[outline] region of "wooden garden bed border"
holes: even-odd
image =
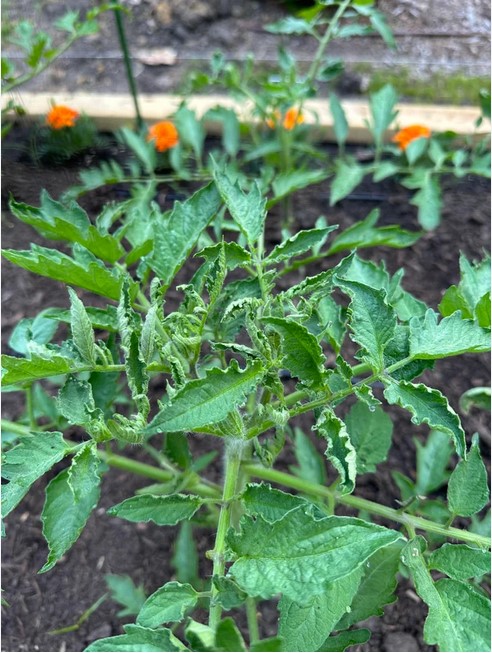
[[[22,91],[4,95],[4,106],[10,97],[26,109],[28,119],[42,119],[52,103],[65,104],[90,116],[100,130],[112,131],[120,127],[133,125],[135,113],[132,99],[129,94],[102,93],[34,93]],[[485,122],[477,129],[474,123],[480,115],[478,108],[402,103],[397,105],[399,113],[395,123],[396,127],[418,124],[426,125],[434,132],[453,131],[463,136],[478,138],[490,131],[490,126]],[[252,121],[251,101],[237,102],[224,95],[194,95],[186,98],[188,106],[197,112],[199,118],[211,108],[220,106],[234,109],[243,123]],[[367,100],[342,100],[350,128],[348,141],[355,143],[369,143],[373,140],[366,123],[369,117],[369,106]],[[173,113],[184,98],[169,94],[140,94],[139,98],[140,110],[145,122],[152,123],[164,119]],[[316,127],[318,140],[334,142],[333,122],[327,99],[314,99],[306,101],[304,108],[305,122]],[[206,122],[207,133],[215,134],[220,132],[220,123]],[[396,131],[389,130],[388,136]]]

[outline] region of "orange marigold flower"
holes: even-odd
[[[419,138],[430,138],[431,132],[429,128],[425,126],[416,124],[417,125],[411,125],[400,130],[393,136],[392,141],[398,144],[398,145],[401,150],[405,150],[411,142]]]
[[[279,109],[275,109],[269,118],[266,119],[266,125],[273,130],[280,122],[282,119],[282,126],[287,130],[292,130],[296,125],[304,122],[304,118],[299,109],[292,107],[285,112],[283,119]]]
[[[279,110],[280,109],[275,109],[270,117],[266,119],[266,124],[270,129],[274,129],[279,122],[281,118],[281,114]]]
[[[301,124],[304,122],[304,118],[301,112],[296,107],[292,107],[287,110],[284,118],[283,125],[286,130],[292,130],[297,124]]]
[[[73,127],[80,114],[76,111],[65,105],[54,105],[47,114],[46,119],[46,123],[53,129],[59,130],[68,127]]]
[[[161,121],[150,127],[147,137],[147,141],[155,141],[155,147],[158,152],[163,152],[174,147],[178,144],[179,140],[178,132],[174,124],[170,121]]]

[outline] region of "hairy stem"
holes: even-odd
[[[405,513],[365,499],[351,495],[338,495],[334,490],[322,485],[310,482],[273,469],[269,469],[252,464],[246,464],[243,469],[252,476],[288,487],[309,495],[317,497],[334,498],[337,503],[360,510],[364,510],[412,528],[435,533],[453,539],[476,544],[481,547],[490,548],[490,539],[480,535],[452,527],[447,527],[423,518]]]
[[[250,641],[250,646],[256,642],[260,640],[260,636],[258,622],[258,616],[256,602],[254,598],[248,597],[246,600],[246,612],[248,629]]]
[[[101,459],[109,465],[148,478],[165,483],[176,477],[172,472],[144,463],[111,453],[100,450],[98,450],[98,454]],[[196,474],[190,476],[186,488],[194,492],[203,497],[218,498],[219,487],[215,484],[202,479]]]
[[[32,430],[35,430],[37,425],[34,412],[33,389],[33,385],[29,384],[26,388],[25,394],[26,400],[26,410],[28,417],[29,421],[29,425]]]
[[[325,486],[309,482],[289,474],[277,470],[264,468],[252,463],[242,465],[242,470],[248,475],[291,488],[312,496],[333,499],[338,503],[360,510],[365,510],[405,525],[409,525],[416,529],[432,532],[454,539],[475,544],[481,547],[490,548],[490,539],[486,537],[450,526],[445,526],[417,516],[411,515],[353,495],[340,495]],[[98,450],[99,457],[110,466],[134,473],[163,483],[172,479],[173,475],[165,470],[102,450]],[[213,483],[196,475],[190,478],[188,487],[201,497],[215,499],[219,498],[219,487]],[[26,426],[5,420],[1,420],[1,427],[22,436],[30,435],[30,429]],[[231,495],[235,495],[235,488]]]
[[[162,483],[166,483],[172,480],[176,477],[176,472],[163,469],[122,456],[113,453],[109,450],[98,449],[97,453],[101,460],[110,466],[142,476]],[[203,498],[211,498],[217,501],[220,497],[220,487],[216,484],[206,479],[201,478],[197,473],[190,473],[187,478],[186,489],[191,490]],[[31,430],[28,426],[10,421],[3,418],[0,422],[2,430],[9,431],[22,437],[31,435]],[[77,444],[65,439],[68,445],[78,446]],[[46,430],[44,426],[37,426],[38,430]]]
[[[355,392],[355,386],[360,386],[364,384],[370,384],[381,379],[381,377],[386,376],[406,365],[414,359],[410,356],[388,367],[380,373],[373,374],[355,384],[349,388],[335,393],[328,393],[318,399],[312,400],[293,408],[289,412],[289,419],[317,408],[327,406],[332,403],[348,397]],[[246,438],[251,439],[263,433],[277,424],[271,419],[265,421],[258,425],[254,426],[247,431]],[[364,364],[355,367],[360,373],[364,373],[368,367]],[[299,393],[295,392],[291,394],[296,400],[300,400],[304,397]],[[286,396],[287,405],[292,404],[289,400],[290,395]]]
[[[222,501],[216,535],[215,544],[212,556],[213,562],[213,568],[212,577],[224,575],[225,567],[225,545],[226,535],[230,525],[231,505],[232,500],[235,495],[240,468],[243,444],[237,440],[226,440],[225,447],[225,476],[223,488]],[[220,604],[213,602],[218,592],[214,585],[212,587],[209,620],[209,626],[215,630],[220,621],[222,610]]]

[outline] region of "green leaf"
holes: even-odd
[[[278,634],[282,637],[284,644],[284,651],[317,651],[345,613],[349,611],[354,596],[357,591],[363,571],[361,569],[357,569],[347,576],[325,586],[323,593],[312,597],[307,603],[300,604],[286,596],[282,597],[278,605],[280,616]]]
[[[402,537],[400,533],[353,518],[329,516],[322,518],[314,518],[309,510],[302,506],[289,512],[280,520],[270,524],[261,517],[243,517],[241,521],[241,531],[237,533],[230,531],[227,539],[228,545],[238,558],[228,572],[248,594],[267,598],[280,592],[294,600],[302,602],[323,591],[327,585],[352,573],[366,561],[375,551],[396,541]]]
[[[382,145],[384,133],[389,127],[395,118],[397,113],[394,108],[398,98],[394,87],[387,83],[384,87],[370,96],[370,106],[372,118],[372,129],[375,139],[377,147]]]
[[[455,627],[457,633],[453,633],[453,638],[456,642],[456,649],[449,650],[476,651],[489,651],[491,646],[490,630],[491,626],[490,614],[491,610],[490,600],[467,583],[449,579],[439,579],[435,585],[450,619]]]
[[[421,360],[417,359],[412,361],[409,356],[409,328],[405,325],[397,324],[394,337],[388,344],[384,353],[385,368],[387,369],[394,365],[399,365],[403,361],[408,360],[410,361],[394,370],[391,375],[396,381],[403,380],[409,381],[421,375],[427,369],[432,369],[435,363],[433,359]]]
[[[425,547],[425,541],[420,536],[410,541],[402,550],[402,560],[411,572],[417,592],[429,607],[429,611],[424,627],[424,639],[429,644],[437,644],[442,651],[490,651],[490,601],[466,583],[449,579],[441,579],[435,584],[426,566],[422,553]]]
[[[321,388],[326,384],[326,378],[325,359],[323,351],[316,338],[305,326],[291,319],[271,317],[261,320],[280,334],[281,338],[281,349],[282,357],[281,364],[289,370],[293,376],[298,378],[302,383],[314,390]]]
[[[280,637],[271,637],[266,639],[265,639],[252,643],[250,648],[251,652],[261,652],[276,651],[278,652],[283,650],[283,643]]]
[[[287,299],[291,299],[294,297],[308,295],[316,291],[332,292],[332,288],[334,273],[333,268],[322,272],[314,276],[304,278],[300,283],[290,287],[289,289],[283,292],[281,296],[283,296]]]
[[[137,623],[142,626],[150,628],[155,628],[165,623],[182,621],[188,611],[195,607],[198,600],[198,594],[191,585],[174,582],[168,582],[147,598],[140,611],[137,618]]]
[[[154,250],[149,260],[150,267],[162,281],[164,286],[168,286],[189,256],[201,233],[220,208],[220,199],[214,184],[210,184],[201,189],[184,202],[176,202],[168,219],[162,219],[155,226]]]
[[[168,458],[170,460],[181,468],[184,469],[188,469],[192,463],[192,459],[189,448],[188,438],[182,433],[178,432],[174,433],[167,433],[163,447],[163,451]]]
[[[471,523],[469,529],[472,532],[490,538],[491,532],[491,513],[490,508],[481,519],[478,515],[473,515],[471,518]]]
[[[93,414],[96,408],[92,392],[92,387],[90,383],[79,379],[69,374],[65,383],[60,390],[57,399],[57,407],[61,415],[67,419],[71,424],[82,425],[89,424],[93,418]]]
[[[350,631],[345,631],[327,638],[322,646],[317,650],[322,651],[333,651],[335,652],[344,651],[349,647],[360,645],[368,642],[371,636],[371,631],[367,629],[363,628]]]
[[[378,406],[370,407],[360,401],[352,406],[344,421],[357,457],[357,473],[361,474],[369,472],[375,472],[377,464],[386,460],[387,454],[391,444],[393,425],[390,417]]]
[[[475,316],[480,326],[486,328],[491,328],[491,296],[489,291],[480,299],[475,308]]]
[[[234,621],[230,616],[221,621],[217,627],[215,639],[214,651],[222,651],[228,653],[232,651],[238,652],[241,651],[247,651],[245,643],[241,634]]]
[[[96,363],[96,352],[94,344],[94,335],[90,319],[87,314],[83,303],[78,297],[73,289],[69,287],[68,290],[70,296],[71,310],[70,308],[71,322],[71,327],[73,342],[83,361],[94,367]]]
[[[441,191],[439,183],[437,178],[428,173],[424,176],[420,190],[412,197],[411,204],[418,206],[418,221],[425,230],[431,230],[436,228],[440,223],[440,217],[442,204]]]
[[[329,227],[317,229],[302,230],[275,247],[265,259],[265,264],[270,265],[297,256],[311,249],[316,246],[322,246],[326,239],[328,233],[336,229],[335,225]]]
[[[415,486],[415,494],[426,496],[442,486],[446,483],[449,477],[449,473],[447,469],[452,452],[448,433],[438,430],[431,430],[424,447],[415,437],[414,442],[416,447],[417,463],[417,480]]]
[[[210,262],[215,261],[219,255],[221,247],[224,248],[227,269],[232,270],[238,267],[250,265],[252,261],[251,254],[237,243],[233,241],[229,242],[221,242],[203,249],[198,252],[195,256],[203,258]]]
[[[363,568],[364,573],[356,594],[351,604],[351,610],[344,615],[336,626],[336,630],[345,629],[372,616],[379,616],[383,614],[383,606],[396,602],[395,590],[397,586],[397,578],[399,569],[400,557],[403,542],[399,541],[391,545],[381,548],[373,554]]]
[[[375,227],[380,215],[379,209],[375,209],[369,213],[365,219],[357,222],[339,234],[333,241],[331,246],[328,251],[328,256],[341,251],[365,248],[376,246],[387,246],[397,248],[405,248],[410,246],[417,241],[421,234],[418,232],[412,232],[404,230],[397,226]]]
[[[199,161],[202,156],[205,137],[205,131],[201,122],[197,118],[194,111],[182,104],[173,116],[179,133],[180,140],[185,144],[193,148],[196,157]]]
[[[56,376],[68,373],[76,367],[73,360],[53,353],[49,358],[44,357],[32,351],[30,359],[3,355],[1,359],[3,371],[2,382],[2,386],[15,385],[53,376]]]
[[[374,371],[379,372],[384,369],[384,349],[394,336],[396,325],[396,317],[393,309],[386,302],[386,291],[378,290],[357,282],[349,281],[343,278],[337,277],[337,284],[351,299],[349,310],[349,324],[352,331],[351,338],[355,342],[363,347],[361,359],[369,364]]]
[[[253,389],[263,374],[263,368],[261,362],[254,362],[250,364],[242,371],[234,360],[226,370],[213,369],[207,372],[205,378],[188,382],[170,399],[145,430],[148,435],[160,432],[187,431],[194,431],[211,424],[215,424],[226,418],[233,407],[241,405],[245,400],[247,393]]]
[[[330,194],[330,206],[334,206],[339,201],[351,193],[361,182],[364,178],[365,172],[364,168],[352,160],[344,161],[338,159],[336,167],[336,173],[331,185]]]
[[[297,169],[291,171],[278,174],[274,179],[272,186],[274,197],[267,202],[267,208],[269,209],[287,196],[297,191],[321,182],[328,178],[328,173],[324,170],[309,170]]]
[[[156,346],[156,342],[157,326],[159,322],[158,313],[159,307],[155,304],[149,308],[143,324],[139,344],[139,356],[138,358],[148,365],[152,362]]]
[[[337,355],[340,351],[346,334],[345,319],[344,314],[340,305],[334,301],[330,295],[326,295],[318,300],[314,308],[318,316],[318,321],[322,330],[321,334],[318,336],[320,340],[325,339],[331,346]]]
[[[40,385],[42,384],[35,382],[32,387],[33,412],[36,419],[47,418],[53,422],[57,421],[59,417],[59,413],[57,409],[55,398]]]
[[[126,127],[122,127],[118,133],[125,144],[132,150],[135,155],[142,163],[145,170],[148,174],[152,175],[157,164],[157,154],[153,143],[146,140],[142,134],[138,134]]]
[[[204,624],[197,622],[192,619],[189,619],[185,628],[185,636],[191,647],[191,650],[198,651],[213,651],[215,644],[215,633],[214,629]]]
[[[266,215],[266,200],[262,197],[261,192],[257,183],[254,184],[250,192],[246,195],[241,189],[237,181],[232,182],[226,172],[220,169],[214,161],[214,177],[216,186],[230,214],[246,237],[250,245],[254,244],[263,232],[263,228]]]
[[[331,409],[324,409],[314,428],[327,440],[328,444],[325,454],[340,475],[340,480],[338,485],[338,489],[341,494],[346,494],[352,492],[355,486],[355,481],[357,473],[357,467],[356,450],[351,442],[349,434],[346,429],[345,424],[335,415]]]
[[[412,357],[422,359],[437,359],[467,353],[478,353],[490,351],[490,332],[482,328],[475,321],[462,319],[461,312],[457,311],[448,317],[443,318],[438,324],[437,315],[432,309],[428,309],[423,320],[418,318],[410,319],[410,353]]]
[[[438,307],[442,316],[449,316],[459,310],[464,318],[476,318],[480,326],[486,327],[490,327],[490,292],[486,293],[477,304],[475,308],[469,306],[467,299],[464,296],[461,288],[453,285],[446,290]]]
[[[457,453],[463,458],[466,452],[465,435],[458,416],[449,404],[447,399],[438,390],[430,388],[423,384],[415,384],[402,380],[396,382],[392,380],[385,379],[387,386],[383,393],[389,404],[397,404],[413,413],[412,423],[417,424],[426,423],[432,428],[446,432],[453,439]]]
[[[273,523],[283,518],[286,513],[301,506],[307,507],[309,505],[306,500],[301,497],[293,495],[271,487],[269,484],[263,483],[258,484],[248,484],[242,496],[242,501],[246,512],[251,515],[260,515],[263,519],[269,523]]]
[[[463,254],[460,254],[460,268],[461,278],[458,286],[453,285],[446,291],[439,305],[439,310],[444,317],[448,316],[460,309],[464,318],[477,318],[480,325],[484,327],[490,326],[489,320],[490,308],[490,257],[488,256],[478,263],[471,264]]]
[[[70,33],[74,32],[77,23],[79,19],[79,11],[69,11],[55,21],[54,25],[57,29],[69,32]]]
[[[42,189],[41,196],[41,205],[39,209],[11,199],[9,205],[12,213],[23,222],[32,226],[43,236],[52,240],[58,240],[78,243],[86,248],[99,258],[110,263],[114,263],[126,253],[118,240],[109,234],[103,235],[92,224],[86,212],[75,202],[64,205],[52,199],[46,191]]]
[[[186,583],[196,583],[198,578],[198,555],[195,542],[193,535],[193,527],[190,521],[184,521],[180,524],[178,534],[174,542],[174,553],[171,562],[175,570],[175,576],[179,582]]]
[[[2,516],[7,516],[18,504],[27,493],[31,485],[69,452],[70,448],[63,438],[62,432],[34,432],[27,436],[24,436],[18,445],[7,451],[4,455],[1,470],[3,478],[9,480],[8,484],[2,486]]]
[[[340,148],[343,146],[347,139],[349,131],[349,127],[343,107],[339,100],[337,95],[331,92],[329,100],[330,109],[333,119],[333,128],[337,142]]]
[[[34,318],[25,318],[20,320],[15,327],[9,340],[8,344],[11,349],[25,356],[29,356],[30,348],[29,343],[33,342],[40,345],[44,345],[51,341],[58,327],[58,323],[54,320],[47,317],[50,309],[46,309],[40,313]]]
[[[447,496],[448,500],[449,510],[455,515],[470,516],[478,512],[487,503],[489,496],[489,491],[487,483],[487,474],[485,466],[480,453],[478,434],[474,434],[471,447],[466,460],[461,460],[453,471],[449,479]]]
[[[480,577],[485,574],[490,574],[491,568],[491,561],[489,552],[462,544],[453,544],[445,543],[440,548],[433,551],[430,556],[428,561],[429,569],[435,569],[445,574],[455,580],[463,581],[471,578]]]
[[[408,145],[405,150],[405,154],[407,159],[410,166],[414,165],[419,158],[424,154],[427,149],[429,145],[429,139],[426,137],[421,137],[411,141]]]
[[[415,496],[415,490],[414,483],[406,476],[397,471],[392,471],[391,475],[400,492],[401,498],[403,502],[407,501]]]
[[[77,286],[114,300],[118,300],[121,286],[121,277],[114,274],[99,261],[95,258],[83,265],[74,259],[58,251],[32,244],[30,250],[21,251],[13,250],[4,250],[3,254],[6,259],[19,266],[34,273],[60,281],[68,285]]]
[[[140,319],[132,308],[129,290],[130,286],[127,278],[122,286],[120,299],[117,310],[118,324],[121,337],[121,343],[125,356],[125,368],[128,384],[134,399],[145,394],[147,390],[149,377],[146,369],[146,365],[142,355],[139,341]]]
[[[41,517],[43,524],[43,534],[49,546],[48,560],[38,573],[43,573],[50,570],[71,547],[78,539],[91,513],[98,503],[100,494],[100,480],[99,469],[100,463],[95,446],[84,446],[75,456],[70,467],[64,470],[49,483],[46,489],[46,498]]]
[[[275,34],[313,34],[313,27],[310,21],[292,16],[288,16],[274,23],[266,25],[264,29],[268,32]]]
[[[177,640],[169,629],[162,628],[156,629],[145,628],[141,626],[131,624],[123,626],[126,634],[97,640],[88,646],[84,652],[100,653],[105,652],[109,653],[132,652],[152,652],[161,653],[165,651],[183,651],[187,649]]]
[[[477,263],[470,264],[465,255],[461,253],[460,258],[460,266],[461,278],[459,286],[460,290],[465,298],[468,305],[473,310],[486,293],[490,292],[490,285],[491,281],[490,276],[491,267],[490,256],[485,256],[483,260]]]
[[[201,505],[201,499],[197,496],[178,494],[163,496],[157,496],[146,494],[132,497],[108,509],[108,515],[115,516],[133,522],[147,522],[151,521],[161,526],[168,525],[174,525],[181,521],[190,519],[197,511]]]
[[[460,410],[466,414],[468,414],[473,406],[491,412],[491,387],[475,387],[477,388],[472,388],[461,395],[459,404],[460,406]]]
[[[85,310],[91,322],[93,328],[114,332],[118,331],[116,309],[114,306],[108,305],[105,309],[89,306],[85,306]],[[54,321],[70,323],[71,318],[69,310],[50,308],[44,312],[45,317],[54,322]]]
[[[238,607],[246,601],[247,594],[241,590],[235,582],[229,578],[224,576],[214,576],[212,582],[218,593],[214,597],[215,602],[221,605],[226,610],[230,610]]]
[[[146,599],[146,595],[142,585],[137,587],[128,575],[106,574],[104,578],[107,585],[111,593],[111,599],[115,602],[123,606],[123,610],[117,612],[117,617],[136,616],[139,612]]]
[[[236,157],[240,147],[240,124],[235,110],[220,106],[216,106],[205,113],[204,118],[205,122],[212,121],[218,121],[222,127],[222,145],[229,156]]]
[[[311,482],[325,485],[326,481],[326,473],[325,464],[322,458],[314,446],[310,438],[299,428],[294,428],[294,437],[295,455],[299,466],[290,468],[298,477]]]
[[[375,166],[375,170],[373,176],[373,181],[377,183],[389,177],[396,176],[394,175],[398,174],[400,169],[398,165],[396,165],[390,161],[382,161]]]
[[[339,263],[336,269],[337,276],[341,277],[345,280],[356,282],[369,286],[377,290],[383,290],[389,291],[390,283],[390,277],[383,262],[379,265],[373,262],[360,258],[357,254],[353,252]],[[373,223],[378,218],[377,214],[370,213],[366,220],[368,222],[370,217]]]
[[[388,47],[395,49],[396,47],[396,43],[392,32],[387,22],[386,15],[376,9],[372,8],[371,9],[369,16],[371,24],[373,27],[380,35]]]

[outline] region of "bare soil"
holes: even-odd
[[[10,607],[3,609],[3,651],[82,651],[93,639],[120,634],[122,624],[131,620],[116,618],[117,606],[108,599],[76,632],[50,636],[50,631],[74,623],[106,590],[105,573],[127,574],[149,594],[172,577],[171,557],[175,529],[145,524],[136,525],[107,516],[106,509],[131,495],[148,481],[111,468],[104,478],[101,502],[74,548],[48,574],[36,575],[46,559],[47,548],[41,533],[40,515],[46,483],[60,470],[62,463],[36,483],[22,503],[7,520],[7,537],[3,546],[3,588]],[[459,280],[458,257],[460,251],[477,260],[489,246],[490,194],[487,182],[471,177],[459,180],[445,180],[443,217],[441,226],[404,251],[383,248],[361,251],[361,256],[378,261],[384,258],[391,273],[405,266],[404,287],[436,309],[445,288]],[[328,205],[329,186],[326,182],[295,194],[294,205],[298,227],[311,227],[320,213],[344,229],[376,207],[381,211],[380,225],[399,224],[408,229],[417,229],[416,209],[409,204],[410,193],[391,180],[375,186],[366,181],[355,193],[331,209]],[[59,168],[33,168],[17,150],[3,159],[3,247],[27,250],[29,243],[43,240],[9,213],[5,201],[11,192],[17,200],[37,204],[40,188],[47,188],[54,198],[76,181],[77,169],[88,164],[87,158]],[[386,608],[383,618],[371,620],[369,626],[373,632],[370,643],[356,650],[379,651],[434,651],[421,640],[426,611],[408,581],[402,578],[397,592],[398,602]],[[3,268],[3,303],[2,322],[5,352],[9,353],[7,342],[12,329],[21,317],[36,315],[43,307],[67,305],[66,292],[61,283],[37,277],[4,261]],[[391,477],[391,469],[415,477],[415,448],[412,437],[424,438],[428,430],[411,424],[408,414],[392,407],[389,411],[394,422],[394,440],[388,462],[379,466],[377,474],[365,475],[358,482],[356,494],[393,507],[399,495]],[[459,396],[472,386],[487,385],[491,373],[487,356],[465,356],[440,362],[424,379],[444,392],[457,412]],[[487,417],[475,410],[462,418],[467,435],[480,432],[483,455],[488,456],[490,440]],[[107,199],[119,199],[126,189],[111,188],[88,194],[79,201],[93,218]],[[264,637],[275,634],[277,615],[275,602],[261,604],[260,630]],[[196,533],[203,575],[212,571],[203,554],[214,545],[210,532],[197,528]],[[15,420],[22,412],[21,399],[9,393],[4,400],[4,417]],[[267,246],[278,243],[280,215],[275,211],[268,217]],[[221,446],[214,438],[202,436],[193,438],[193,450],[203,453]],[[156,197],[163,208],[169,206],[177,191],[163,186]],[[139,448],[127,448],[124,454],[150,462]],[[293,462],[290,448],[278,463],[286,467]],[[209,473],[216,478],[220,475],[220,455]],[[312,422],[305,416],[298,422],[308,433]]]

